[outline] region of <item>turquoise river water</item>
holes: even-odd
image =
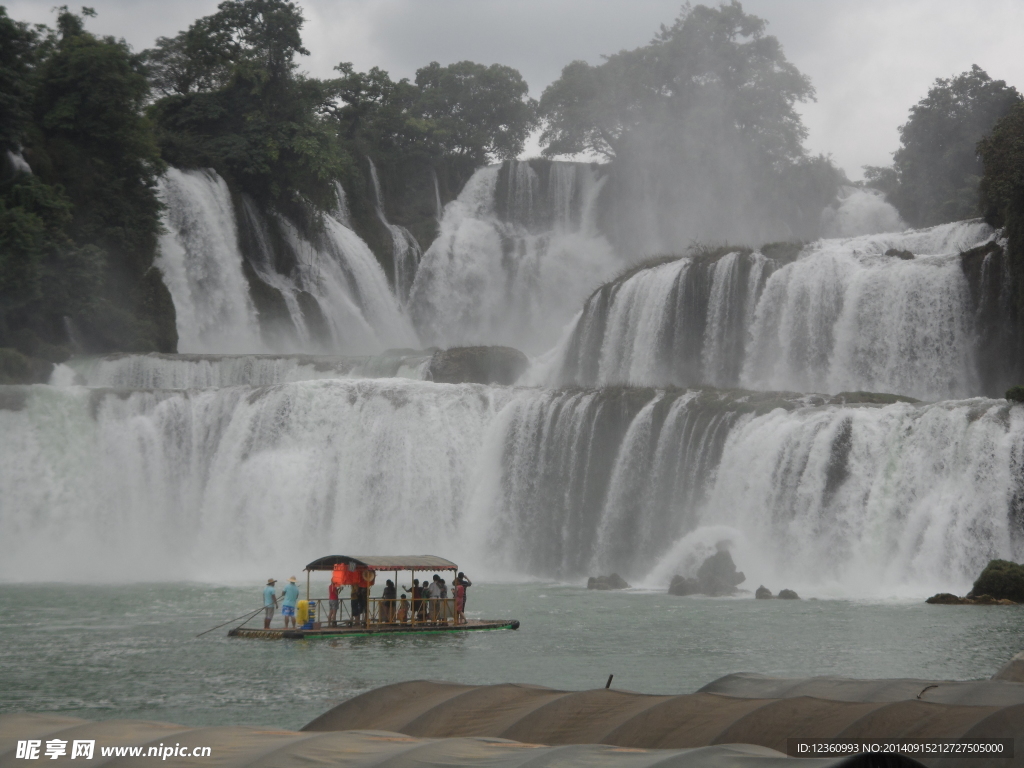
[[[259,605],[261,588],[184,583],[111,586],[6,584],[0,594],[0,711],[55,711],[96,719],[131,717],[193,725],[242,724],[297,728],[341,701],[381,685],[418,678],[474,683],[522,682],[566,689],[598,688],[614,673],[613,687],[649,693],[689,693],[723,674],[744,671],[781,676],[917,677],[970,680],[988,677],[1024,646],[1024,607],[929,606],[921,602],[864,602],[843,600],[758,601],[748,598],[681,598],[643,591],[597,592],[562,584],[476,584],[469,592],[470,617],[515,617],[522,622],[521,630],[311,641],[263,641],[226,638],[226,627],[197,638],[197,633]]]

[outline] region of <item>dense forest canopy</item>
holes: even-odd
[[[983,169],[977,150],[978,142],[991,131],[996,123],[1022,100],[1019,92],[1001,80],[994,80],[976,64],[970,70],[948,79],[938,78],[925,97],[910,109],[909,119],[900,129],[900,147],[893,155],[893,165],[888,167],[865,167],[865,176],[868,183],[882,190],[904,219],[913,226],[924,227],[980,215],[978,191]]]
[[[598,66],[573,61],[544,92],[539,105],[546,126],[541,138],[547,157],[589,152],[605,156],[615,168],[618,241],[643,243],[647,250],[681,250],[694,240],[802,239],[815,236],[821,210],[834,199],[844,176],[826,157],[810,158],[802,146],[807,134],[794,105],[815,98],[811,81],[787,60],[777,39],[766,33],[766,21],[745,12],[737,0],[715,8],[687,5],[672,26],[663,26],[647,46],[610,55]]]
[[[157,178],[164,168],[150,122],[142,112],[150,92],[141,60],[124,42],[86,32],[83,17],[64,7],[58,9],[56,29],[33,27],[10,19],[0,8],[0,45],[5,107],[1,127],[6,165],[0,181],[0,347],[16,348],[25,355],[53,362],[68,356],[74,337],[87,349],[175,350],[174,306],[158,272],[152,266],[162,210],[155,194]]]
[[[502,64],[428,62],[408,80],[374,67],[363,73],[344,60],[329,79],[304,75],[303,9],[290,0],[224,0],[214,12],[142,52],[86,29],[95,13],[58,7],[53,28],[14,21],[0,6],[0,349],[0,377],[32,378],[75,351],[175,351],[177,342],[173,302],[154,263],[161,230],[160,176],[168,166],[215,169],[236,193],[311,230],[338,205],[338,183],[346,190],[352,225],[389,272],[391,241],[377,214],[369,163],[375,166],[389,220],[407,227],[423,248],[437,235],[435,195],[450,201],[482,164],[516,158],[538,128],[545,157],[593,154],[604,158],[601,226],[624,254],[680,251],[694,242],[817,238],[822,209],[832,203],[846,176],[825,156],[809,156],[797,105],[816,97],[810,80],[789,61],[762,19],[747,13],[737,0],[714,7],[688,5],[645,46],[612,54],[597,64],[572,61],[536,102],[519,72]],[[868,183],[883,189],[909,223],[922,226],[982,214],[1010,236],[1011,266],[1024,287],[1024,199],[1021,96],[1016,89],[976,68],[936,84],[910,112],[892,168],[867,168]]]

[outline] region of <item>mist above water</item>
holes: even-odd
[[[575,581],[614,569],[635,583],[663,589],[674,573],[688,573],[722,539],[732,542],[735,558],[749,580],[823,593],[863,597],[964,590],[990,557],[1022,559],[1020,466],[1024,456],[1024,410],[993,400],[953,401],[931,405],[830,406],[812,398],[727,395],[713,391],[620,389],[567,391],[436,384],[398,379],[338,379],[199,390],[118,391],[55,387],[5,388],[0,428],[7,437],[0,446],[0,534],[11,550],[0,566],[0,579],[16,579],[45,557],[53,579],[221,579],[258,578],[270,563],[295,570],[316,555],[331,552],[435,552],[491,579],[524,576]]]

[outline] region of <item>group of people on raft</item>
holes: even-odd
[[[382,595],[377,601],[378,611],[376,622],[393,624],[422,623],[445,624],[453,617],[456,624],[468,624],[465,614],[467,588],[473,585],[461,570],[455,578],[452,589],[454,593],[454,618],[445,603],[450,597],[449,586],[436,572],[431,581],[414,579],[411,586],[401,588],[406,591],[398,597],[396,585],[391,579],[386,580]],[[292,576],[281,595],[281,607],[285,629],[296,627],[296,610],[299,594],[296,578]],[[368,610],[371,587],[351,584],[350,591],[351,624],[360,625]],[[264,590],[264,628],[269,629],[278,601],[275,589],[276,579],[270,578]],[[328,626],[337,627],[340,602],[339,585],[332,580],[329,585],[328,598]]]
[[[430,581],[414,579],[411,586],[401,586],[404,591],[399,597],[396,585],[391,579],[387,579],[381,596],[377,601],[377,622],[404,624],[414,621],[421,623],[446,623],[453,618],[458,625],[468,623],[465,615],[466,591],[473,583],[460,571],[453,583],[455,616],[451,616],[446,610],[443,602],[450,598],[449,588],[445,580],[435,573]],[[350,605],[353,624],[359,624],[369,607],[370,586],[350,585]],[[337,626],[337,619],[341,601],[339,586],[332,581],[329,586],[328,615],[328,626]]]

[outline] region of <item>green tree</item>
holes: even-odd
[[[900,129],[900,147],[894,154],[892,168],[865,167],[867,183],[882,190],[907,222],[919,228],[980,215],[978,189],[983,167],[977,153],[977,143],[1022,99],[1018,91],[1001,80],[993,80],[976,64],[971,69],[949,79],[937,79],[925,98],[911,108],[909,120]]]
[[[529,97],[527,84],[516,69],[498,64],[487,66],[468,61],[463,61],[443,67],[435,61],[417,71],[415,81],[420,91],[416,111],[429,125],[431,137],[445,154],[468,157],[480,165],[490,159],[506,160],[515,158],[521,153],[526,140],[537,123],[536,102]]]
[[[0,345],[9,344],[31,356],[57,357],[53,346],[67,343],[66,319],[70,319],[83,333],[83,341],[93,350],[173,351],[176,345],[173,306],[152,265],[159,228],[160,205],[155,194],[156,177],[163,167],[149,122],[140,113],[150,91],[139,61],[123,41],[96,37],[85,30],[83,17],[95,14],[87,8],[78,16],[64,7],[58,8],[57,29],[29,28],[0,16],[5,77],[14,84],[6,92],[16,95],[20,112],[6,124],[8,145],[21,145],[33,172],[7,173],[0,181]]]
[[[995,125],[990,134],[980,141],[977,148],[983,169],[983,175],[980,185],[981,208],[987,221],[993,226],[1005,228],[1012,279],[1016,285],[1015,295],[1018,313],[1024,318],[1024,102],[1019,102]]]
[[[166,161],[180,167],[213,167],[235,185],[244,188],[264,204],[302,214],[296,195],[327,211],[336,201],[331,183],[344,173],[351,160],[337,141],[331,115],[336,99],[336,84],[297,75],[296,57],[309,53],[302,47],[301,30],[304,20],[296,4],[282,0],[228,0],[219,4],[217,13],[201,19],[174,38],[160,38],[156,48],[145,53],[153,85],[168,95],[153,104],[150,113],[158,125],[160,144]]]
[[[575,60],[541,96],[540,110],[545,126],[541,139],[546,156],[595,153],[611,160],[605,197],[622,203],[608,206],[604,221],[620,245],[649,252],[684,249],[693,239],[757,241],[815,237],[820,211],[835,198],[841,174],[826,157],[809,161],[801,144],[807,135],[794,105],[815,97],[811,83],[785,56],[777,38],[765,33],[766,21],[745,12],[737,0],[715,7],[685,5],[672,26],[663,26],[649,45],[608,56],[598,66]]]
[[[30,74],[35,62],[39,34],[26,24],[9,19],[5,8],[0,5],[0,151],[19,149],[29,118],[30,85]]]
[[[541,139],[549,156],[591,151],[612,158],[626,151],[624,143],[634,134],[659,125],[662,134],[670,134],[682,123],[696,119],[741,137],[770,162],[791,161],[803,156],[801,144],[806,135],[794,103],[813,98],[814,92],[808,78],[787,61],[776,38],[765,34],[765,20],[745,13],[737,0],[717,8],[685,6],[672,27],[663,27],[648,46],[608,56],[603,64],[594,67],[580,60],[567,65],[559,79],[544,91],[539,105],[546,127]]]

